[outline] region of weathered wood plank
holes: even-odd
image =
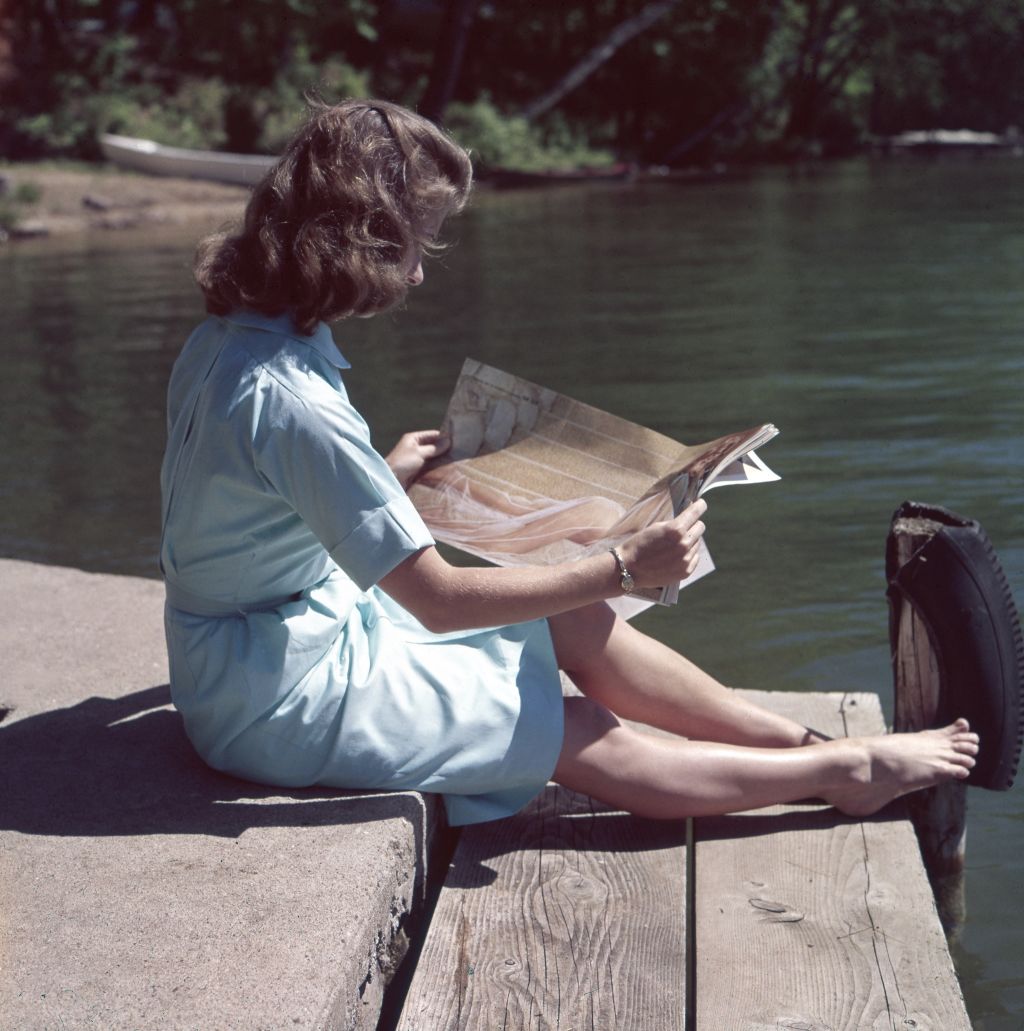
[[[551,785],[528,809],[510,819],[474,826],[463,831],[399,1021],[399,1031],[489,1031],[521,1029],[682,1031],[685,996],[685,825],[643,820],[601,808],[590,799]]]
[[[942,923],[947,933],[956,934],[963,925],[966,915],[965,881],[967,798],[967,784],[951,781],[918,793],[906,801],[908,815],[915,829]],[[913,731],[937,725],[941,709],[943,685],[938,653],[923,616],[897,592],[890,596],[890,644],[893,658],[895,711],[894,730]],[[891,526],[886,548],[888,580],[893,581],[897,573],[928,540],[944,526],[941,521],[924,518],[899,518],[898,513]]]
[[[781,1028],[827,1031],[877,1030],[969,1031],[970,1026],[912,829],[899,803],[880,816],[861,823],[820,805],[774,807],[770,810],[695,821],[695,1001],[696,1031],[774,1031]],[[836,736],[878,732],[885,728],[876,695],[751,694],[757,701]]]

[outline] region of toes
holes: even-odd
[[[943,730],[953,741],[958,746],[965,742],[970,742],[977,745],[981,739],[977,733],[970,731],[968,720],[960,718]]]

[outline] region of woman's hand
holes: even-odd
[[[672,520],[653,524],[625,541],[617,550],[638,587],[658,587],[684,579],[693,573],[699,560],[699,545],[705,531],[705,525],[701,518],[708,508],[704,499],[698,499]]]
[[[431,459],[446,452],[450,446],[450,439],[438,429],[405,433],[384,459],[404,488],[408,488],[421,473],[426,463]]]
[[[435,633],[479,627],[506,625],[549,616],[620,595],[618,566],[607,552],[553,566],[489,567],[453,567],[431,546],[406,558],[380,581],[381,588]],[[704,525],[700,518],[708,506],[700,500],[672,520],[653,525],[628,538],[618,549],[638,586],[662,586],[690,575],[696,566]]]
[[[454,567],[442,558],[434,547],[426,547],[399,564],[381,579],[381,587],[429,629],[438,634],[475,627],[496,627],[550,616],[621,595],[618,566],[607,552],[553,566]],[[708,505],[698,500],[674,519],[643,529],[619,545],[619,552],[638,587],[661,587],[690,575],[696,567],[704,525],[700,519]]]

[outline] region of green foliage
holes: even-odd
[[[482,98],[470,103],[452,103],[446,114],[445,125],[461,145],[469,149],[478,168],[485,172],[490,169],[503,168],[531,171],[607,165],[614,160],[611,152],[590,147],[579,131],[574,131],[564,119],[555,119],[546,130],[519,116],[502,114],[488,98]]]
[[[112,132],[141,137],[172,145],[204,148],[221,146],[224,140],[222,107],[225,89],[221,82],[213,81],[185,81],[177,92],[164,94],[149,84],[126,90],[89,93],[83,88],[67,88],[64,102],[51,111],[27,116],[17,122],[19,130],[41,150],[77,156],[94,157],[98,154],[96,139],[101,132]]]
[[[184,78],[172,92],[164,92],[152,84],[137,85],[120,90],[89,93],[78,79],[68,79],[64,100],[53,111],[24,116],[16,127],[42,151],[89,157],[98,156],[96,140],[100,133],[111,132],[148,139],[167,145],[197,149],[224,149],[229,147],[229,112],[243,108],[254,129],[252,137],[232,149],[276,154],[302,119],[306,107],[305,96],[315,93],[328,100],[368,93],[367,77],[337,58],[314,65],[303,50],[267,87],[242,91],[217,78]]]
[[[278,153],[302,121],[306,109],[305,98],[313,94],[328,102],[353,97],[365,96],[371,93],[367,73],[357,70],[340,58],[334,57],[319,63],[313,62],[307,49],[301,48],[294,53],[292,61],[275,80],[273,86],[262,94],[260,115],[261,129],[258,150],[267,153]]]
[[[1001,132],[1013,125],[1019,126],[1024,108],[1024,2],[1020,0],[949,0],[943,4],[928,0],[886,0],[884,21],[879,25],[879,42],[874,62],[875,78],[873,129],[878,132],[894,132],[906,128],[965,128]]]
[[[220,148],[225,142],[223,116],[228,90],[221,80],[185,79],[173,93],[161,95],[151,88],[136,89],[129,94],[104,95],[96,111],[96,130],[146,138],[162,144],[191,148]]]
[[[5,234],[15,228],[22,219],[24,208],[36,204],[43,197],[43,188],[37,183],[30,181],[24,181],[17,184],[12,193],[0,195],[0,235]]]
[[[622,26],[641,17],[651,0],[554,0],[545,4],[478,3],[463,38],[454,97],[443,119],[486,167],[547,168],[606,162],[611,154],[657,163],[841,152],[876,134],[937,127],[1001,130],[1020,121],[1024,98],[1024,0],[687,0],[620,44],[606,45]],[[456,0],[410,3],[376,0],[142,0],[128,4],[99,0],[40,0],[4,6],[0,26],[11,56],[0,72],[0,149],[9,156],[98,158],[97,133],[114,131],[187,147],[276,152],[304,113],[304,95],[314,90],[326,98],[377,93],[407,104],[424,97],[429,82],[439,111],[452,94],[447,85],[440,101],[443,14],[466,9]],[[536,124],[519,115],[552,89],[558,105]],[[602,48],[580,82],[570,82],[569,71]]]
[[[44,192],[42,187],[37,183],[30,181],[26,181],[18,184],[15,189],[13,195],[13,199],[16,204],[30,205],[40,202]]]

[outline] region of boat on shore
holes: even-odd
[[[278,159],[272,156],[194,150],[167,146],[149,140],[113,134],[100,134],[99,139],[100,148],[107,160],[123,168],[158,176],[202,179],[243,186],[253,186]]]
[[[1002,134],[963,129],[958,130],[935,129],[931,130],[909,130],[882,139],[880,143],[883,149],[892,152],[913,151],[927,153],[962,151],[984,152],[989,151],[1019,151],[1024,143],[1020,133],[1012,130]]]

